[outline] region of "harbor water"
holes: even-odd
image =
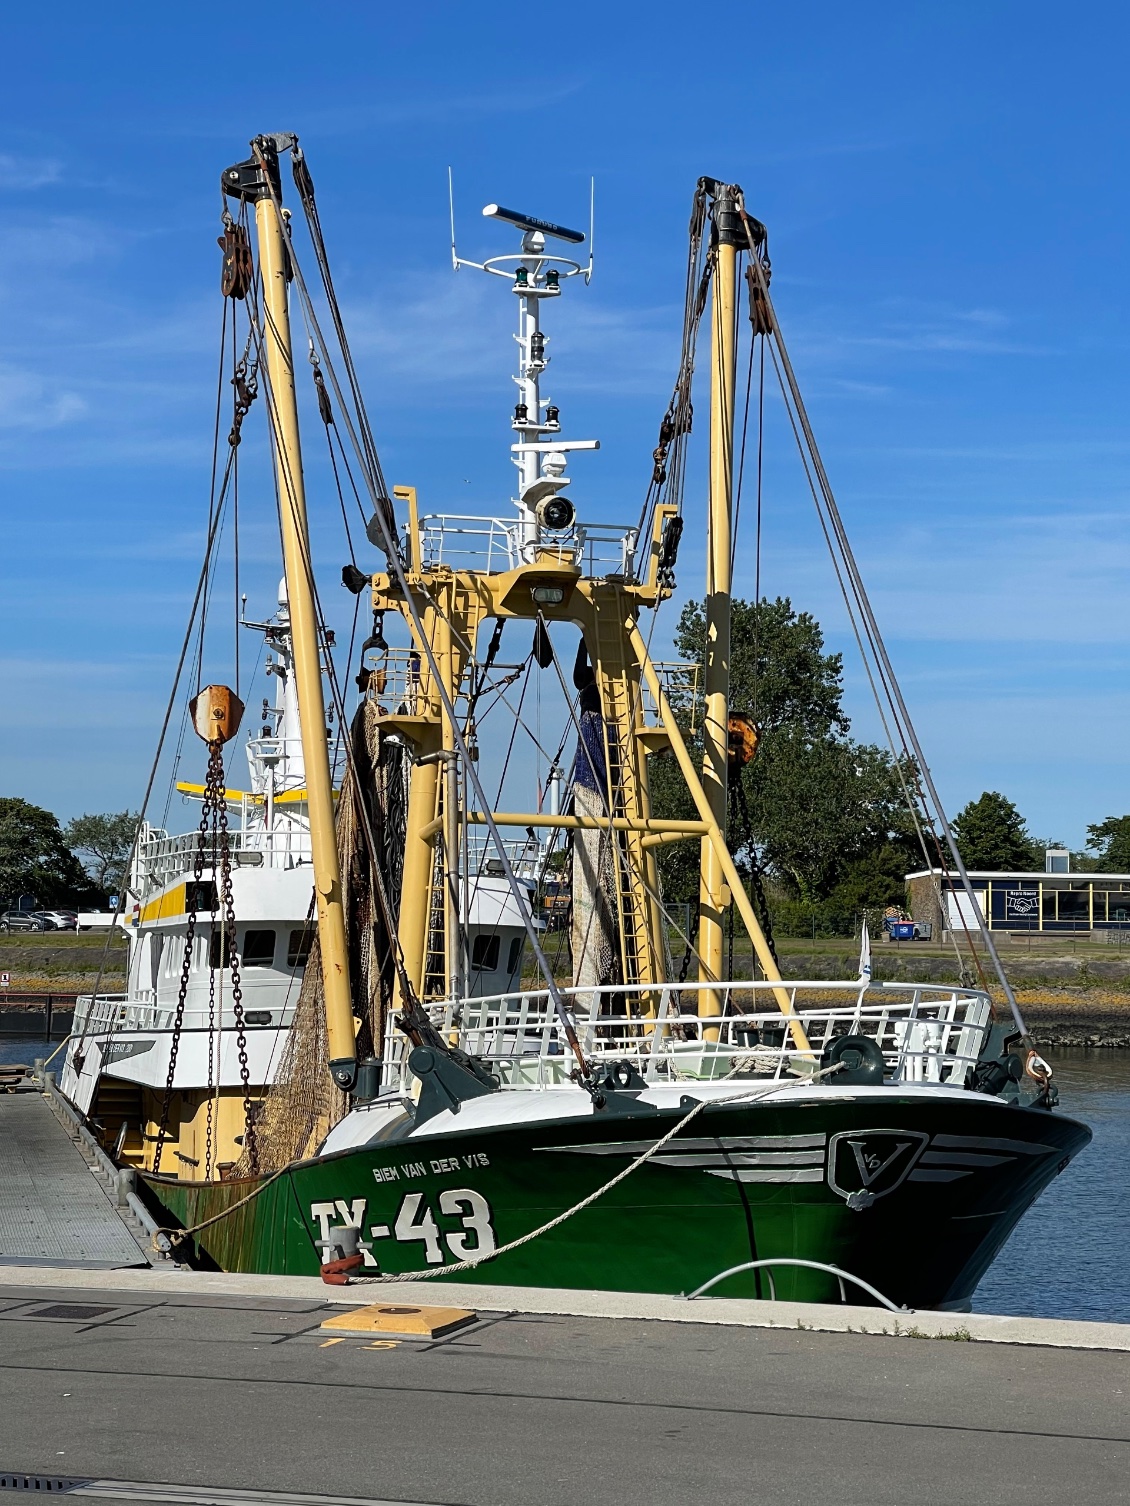
[[[1060,1111],[1089,1125],[1095,1134],[1092,1144],[1056,1179],[1024,1217],[974,1294],[974,1312],[1130,1323],[1130,1270],[1125,1257],[1130,1244],[1130,1050],[1078,1048],[1044,1051],[1060,1089]]]
[[[1060,1088],[1062,1112],[1087,1123],[1095,1133],[1091,1146],[1055,1181],[1023,1219],[979,1287],[972,1306],[976,1312],[1130,1323],[1130,1268],[1124,1256],[1130,1245],[1130,1051],[1076,1049],[1045,1052]],[[40,1038],[0,1038],[0,1063],[31,1063],[54,1049]]]

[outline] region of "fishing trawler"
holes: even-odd
[[[956,883],[968,883],[875,621],[818,454],[770,297],[766,234],[735,185],[702,178],[694,195],[681,361],[639,523],[619,529],[585,518],[569,497],[568,457],[598,444],[563,437],[560,409],[541,394],[549,359],[543,317],[593,264],[578,259],[586,233],[489,204],[483,214],[518,237],[516,250],[473,264],[507,289],[517,305],[518,393],[511,421],[516,511],[481,519],[422,513],[414,488],[385,486],[338,304],[307,161],[293,135],[255,137],[250,158],[225,170],[225,297],[244,302],[268,396],[303,747],[317,926],[283,1063],[262,1103],[247,1104],[231,1165],[211,1176],[159,1154],[181,1132],[162,1116],[148,1126],[140,1189],[184,1258],[229,1270],[465,1279],[577,1287],[835,1300],[852,1291],[907,1307],[961,1308],[1025,1209],[1091,1138],[1088,1129],[1057,1112],[1050,1072],[1032,1048],[1001,969],[1008,1012],[998,1019],[987,989],[920,984],[786,980],[726,841],[728,787],[756,739],[728,705],[738,292],[744,263],[752,338],[769,344],[810,463],[825,532],[899,733],[913,757],[915,813],[951,848]],[[293,298],[311,335],[321,418],[347,433],[369,507],[373,568],[345,567],[343,582],[371,602],[375,627],[362,656],[337,817],[325,731],[317,563],[310,554],[290,319]],[[684,501],[696,340],[709,307],[711,384],[701,751],[689,744],[679,670],[656,665],[648,651],[657,612],[674,592]],[[515,837],[542,835],[542,874],[563,835],[572,844],[568,976],[548,953],[516,862]],[[483,755],[498,724],[557,769],[575,747],[567,798],[511,810],[488,793]],[[509,698],[497,654],[504,628],[534,635],[524,673],[549,675],[569,703],[561,741],[551,753]],[[656,854],[667,842],[692,842],[702,854],[698,911],[682,934],[664,900]],[[649,762],[673,757],[693,803],[694,819],[658,817],[651,808]],[[202,724],[213,800],[230,720],[224,687],[214,686]],[[282,165],[288,155],[323,297],[316,303],[296,241],[299,217],[284,217]],[[731,906],[752,944],[757,976],[727,977],[723,922]],[[503,927],[473,930],[478,893],[487,881],[510,896]],[[511,981],[491,994],[476,984],[476,969],[505,955]],[[679,968],[667,952],[672,928],[688,950]]]

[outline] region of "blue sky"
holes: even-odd
[[[634,519],[676,362],[687,209],[699,173],[737,180],[770,233],[776,303],[834,484],[931,762],[951,809],[993,787],[1015,799],[1035,833],[1081,845],[1086,824],[1128,810],[1127,393],[1126,12],[1111,5],[982,4],[684,8],[667,5],[391,8],[278,3],[254,17],[229,6],[87,8],[65,3],[7,17],[0,164],[0,691],[5,711],[0,787],[68,815],[137,804],[198,562],[206,504],[218,327],[218,175],[258,130],[298,130],[310,163],[388,479],[417,484],[425,507],[507,512],[512,306],[488,279],[449,271],[445,169],[452,165],[466,254],[512,249],[477,212],[490,199],[583,224],[591,173],[597,180],[597,278],[554,308],[552,391],[570,435],[600,437],[602,452],[574,462],[576,500],[593,519]],[[817,613],[835,646],[850,646],[798,468],[772,401],[767,426],[765,588]],[[257,426],[245,446],[245,580],[252,616],[269,609],[276,570],[266,488],[252,479],[264,437]],[[311,429],[311,491],[336,621],[349,623],[331,574],[345,557]],[[697,587],[701,487],[692,487],[682,590]],[[878,735],[849,653],[848,704],[860,736]],[[224,678],[227,637],[214,639],[209,667]],[[745,550],[735,589],[752,590]]]

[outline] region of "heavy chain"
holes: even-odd
[[[258,394],[258,385],[257,381],[258,363],[249,359],[247,350],[237,365],[231,383],[235,391],[232,426],[228,438],[229,445],[234,451],[241,442],[241,432],[243,422]]]
[[[780,964],[775,945],[771,914],[763,884],[763,876],[759,861],[745,794],[744,783],[739,772],[730,782],[730,791],[734,796],[742,827],[742,834],[749,857],[752,898],[757,912],[757,916],[771,956],[779,971]]]
[[[255,1109],[251,1097],[249,1064],[238,952],[235,947],[235,920],[231,871],[230,840],[228,825],[221,743],[217,741],[209,745],[209,778],[215,778],[218,783],[219,797],[216,815],[219,853],[219,892],[226,955],[221,958],[221,964],[230,967],[232,1004],[236,1027],[237,1050],[243,1094],[244,1126],[243,1146],[252,1175],[258,1172],[258,1161],[255,1124]]]
[[[205,1179],[210,1181],[212,1166],[214,1101],[213,1091],[215,1067],[215,969],[209,968],[208,1042],[207,1104],[206,1113]],[[213,923],[212,936],[216,932]]]
[[[193,881],[186,893],[186,909],[187,925],[166,1081],[158,1129],[153,1169],[155,1174],[160,1172],[163,1146],[168,1124],[171,1107],[177,1059],[183,1023],[196,929],[197,912],[207,844],[212,824],[212,795],[209,783],[205,789],[193,867]],[[213,887],[213,915],[215,910],[215,892]],[[213,841],[213,869],[214,865],[214,845]]]

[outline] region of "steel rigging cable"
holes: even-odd
[[[869,599],[819,451],[771,301],[764,270],[754,254],[750,267],[751,295],[756,287],[757,302],[762,306],[774,338],[788,388],[819,488],[818,511],[822,500],[836,546],[832,553],[841,559],[885,695],[889,703],[900,740],[938,820],[978,925],[979,934],[989,955],[1019,1031],[1028,1034],[1014,994],[974,894],[966,868],[912,722]],[[752,250],[756,249],[755,231],[741,199],[739,209]]]

